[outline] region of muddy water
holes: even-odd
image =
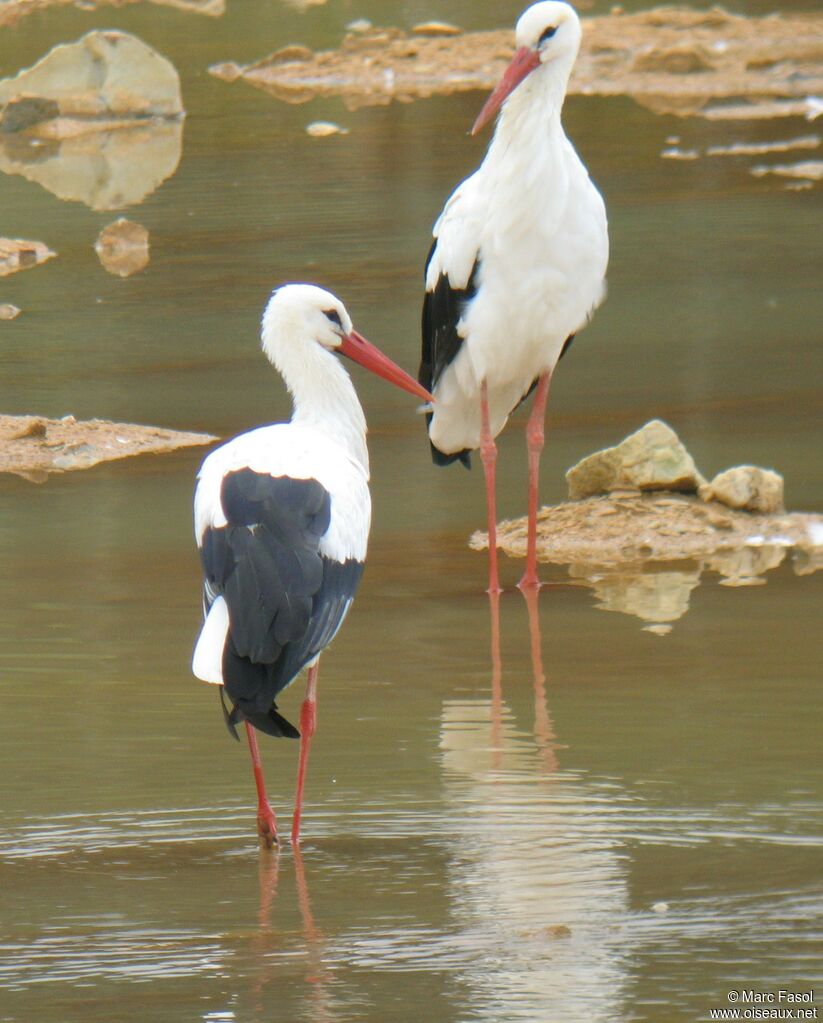
[[[321,670],[319,731],[311,767],[303,854],[259,855],[254,837],[252,789],[245,752],[226,736],[214,693],[191,680],[187,666],[199,616],[198,568],[190,537],[190,498],[198,451],[120,462],[36,485],[8,476],[0,484],[0,776],[0,1019],[12,1021],[507,1020],[694,1020],[726,1005],[729,989],[807,990],[820,979],[820,644],[823,574],[796,575],[789,558],[760,586],[728,588],[705,576],[667,637],[647,634],[639,617],[600,611],[592,594],[553,568],[536,610],[509,588],[501,603],[499,662],[492,657],[483,558],[464,545],[484,517],[479,473],[433,471],[411,402],[358,375],[371,425],[375,529],[360,598]],[[95,25],[133,30],[176,61],[188,112],[178,173],[126,214],[151,231],[151,265],[128,281],[107,276],[90,246],[114,215],[62,200],[20,175],[0,177],[4,234],[47,241],[59,258],[3,282],[2,297],[25,310],[0,337],[2,411],[109,417],[225,434],[287,414],[286,398],[256,349],[257,319],[271,285],[285,279],[315,279],[341,293],[362,330],[410,368],[416,364],[420,272],[429,227],[450,187],[478,161],[483,142],[465,136],[480,96],[349,113],[335,101],[294,108],[204,75],[209,60],[248,60],[292,39],[329,44],[347,19],[376,9],[336,3],[305,13],[274,4],[257,30],[246,8],[218,20],[143,8],[34,15],[0,36],[3,75]],[[613,246],[610,298],[565,362],[553,394],[543,498],[563,497],[562,468],[657,414],[674,424],[707,475],[738,460],[776,466],[785,473],[791,507],[822,510],[819,188],[797,193],[749,174],[750,159],[664,161],[658,156],[673,133],[688,147],[790,138],[816,129],[804,122],[716,125],[656,117],[626,100],[570,102],[566,122],[608,200]],[[501,440],[502,514],[521,514],[525,501],[523,439],[516,423]],[[263,750],[274,801],[287,831],[297,748],[269,741]],[[308,139],[302,128],[321,117],[346,124],[347,137]],[[463,23],[484,27],[502,19],[486,5],[462,5]],[[447,13],[418,3],[389,9],[398,23]],[[298,689],[282,700],[286,715],[297,716]]]

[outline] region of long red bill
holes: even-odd
[[[539,65],[540,61],[537,51],[530,47],[521,47],[515,53],[509,65],[498,84],[489,97],[473,125],[471,134],[476,135],[496,114],[504,102],[519,84]]]
[[[433,396],[412,377],[356,331],[352,330],[349,334],[343,336],[338,351],[385,380],[428,402],[434,402]]]

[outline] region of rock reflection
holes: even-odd
[[[702,567],[692,563],[686,567],[651,570],[641,566],[608,570],[599,566],[573,565],[569,567],[570,575],[593,589],[598,602],[596,606],[600,609],[634,616],[651,625],[668,624],[678,620],[688,612],[691,592],[699,585]]]
[[[568,565],[569,576],[594,591],[599,609],[621,613],[639,618],[647,625],[649,631],[666,634],[674,623],[683,617],[689,609],[691,592],[701,583],[704,573],[712,572],[720,575],[720,585],[731,587],[765,585],[767,573],[781,566],[785,561],[791,545],[765,544],[734,550],[718,551],[702,559],[674,564],[657,562],[616,567],[581,563]],[[806,575],[823,568],[823,560],[815,548],[794,548],[792,562],[795,575]]]
[[[456,940],[474,946],[475,954],[462,966],[466,990],[471,992],[471,1017],[484,1020],[544,1019],[549,1005],[552,1019],[612,1019],[626,981],[622,957],[609,935],[616,922],[627,913],[627,885],[618,855],[620,840],[596,788],[560,768],[554,727],[546,699],[546,678],[541,649],[538,594],[526,598],[529,617],[535,714],[531,737],[519,730],[503,699],[503,663],[493,643],[491,699],[451,699],[443,707],[440,736],[446,801],[455,835],[448,871],[453,915],[461,932]],[[496,599],[491,602],[493,627],[498,609]]]
[[[97,211],[112,211],[139,204],[176,171],[182,154],[183,124],[175,122],[155,122],[141,126],[124,126],[55,141],[0,135],[0,172],[18,174],[40,185],[59,199],[80,202]]]
[[[182,150],[183,115],[179,77],[172,64],[136,37],[116,31],[89,33],[75,43],[56,46],[34,66],[0,82],[0,170],[34,181],[61,199],[81,202],[95,210],[115,210],[139,203],[177,170]]]

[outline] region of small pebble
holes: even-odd
[[[13,320],[20,314],[21,310],[12,304],[8,303],[0,304],[0,320]]]
[[[347,135],[349,130],[331,122],[318,121],[313,122],[306,126],[306,133],[312,137],[324,137],[338,134]]]
[[[365,33],[369,31],[373,28],[373,23],[367,19],[358,19],[351,22],[346,25],[346,29],[351,32],[358,33]]]
[[[414,25],[411,31],[415,34],[427,36],[451,36],[460,34],[462,30],[458,26],[448,23],[436,21],[430,21]]]
[[[653,904],[651,908],[653,912],[660,914],[666,914],[669,910],[669,904],[663,901],[661,901]]]
[[[665,159],[686,160],[695,160],[699,158],[699,151],[692,149],[688,150],[675,147],[671,147],[661,151],[661,157]]]

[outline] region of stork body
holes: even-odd
[[[479,447],[486,471],[490,537],[490,590],[498,590],[495,532],[494,483],[495,437],[505,426],[510,414],[532,389],[538,389],[528,431],[530,474],[529,511],[529,551],[523,585],[536,587],[536,525],[537,473],[549,382],[559,358],[605,296],[608,237],[604,203],[562,127],[561,112],[568,79],[579,47],[581,28],[574,10],[565,3],[550,0],[532,5],[519,19],[516,31],[518,48],[513,61],[475,123],[475,132],[503,106],[489,150],[480,168],[454,191],[436,223],[427,265],[423,320],[423,352],[419,379],[438,399],[428,418],[433,460],[442,465],[458,460],[469,466],[469,452]]]
[[[230,441],[208,455],[200,470],[195,497],[195,532],[205,577],[203,593],[205,620],[194,651],[192,669],[198,678],[221,686],[227,724],[235,736],[237,723],[245,723],[258,790],[258,827],[268,845],[277,842],[276,821],[265,792],[255,729],[273,736],[302,738],[292,841],[299,841],[303,788],[310,743],[316,721],[316,690],[318,657],[334,637],[351,605],[365,560],[371,513],[365,417],[350,378],[333,352],[340,351],[419,397],[431,396],[355,331],[342,303],[327,292],[309,285],[290,285],[274,292],[263,319],[263,348],[280,371],[295,401],[291,422],[257,428]],[[275,698],[304,668],[308,668],[307,694],[302,707],[300,732],[278,713]]]

